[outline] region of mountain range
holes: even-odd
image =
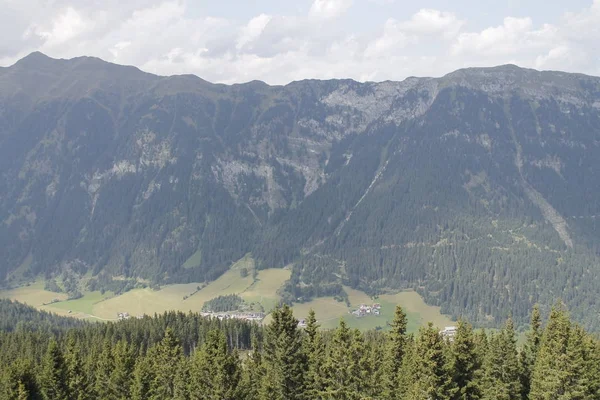
[[[600,229],[600,78],[560,72],[542,72],[510,65],[462,69],[440,78],[409,78],[400,82],[361,83],[350,80],[306,80],[275,87],[258,81],[233,85],[213,84],[191,75],[163,77],[89,57],[58,61],[36,52],[0,71],[0,255],[3,286],[17,275],[50,277],[65,270],[80,274],[143,279],[158,283],[212,281],[249,252],[261,268],[292,267],[292,279],[285,285],[284,298],[294,302],[325,295],[343,295],[343,284],[375,294],[390,290],[414,288],[430,303],[455,316],[463,315],[479,325],[493,325],[509,316],[523,323],[534,302],[549,305],[560,298],[568,305],[575,319],[591,328],[600,330]]]

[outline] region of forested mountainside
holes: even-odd
[[[159,316],[102,324],[90,324],[58,334],[22,331],[0,334],[0,395],[2,399],[142,399],[299,400],[310,399],[453,400],[466,399],[497,400],[600,399],[600,342],[571,321],[561,304],[551,310],[546,323],[535,307],[524,344],[517,347],[517,336],[512,320],[507,320],[501,330],[488,334],[484,330],[476,332],[462,319],[451,333],[447,330],[440,332],[430,324],[421,328],[417,335],[407,335],[407,316],[399,306],[389,332],[350,330],[342,319],[335,331],[320,330],[314,313],[310,313],[304,329],[300,328],[289,307],[275,309],[271,323],[265,327],[236,320],[204,319],[197,314],[167,313]]]
[[[401,82],[362,83],[346,80],[294,82],[282,87],[256,82],[231,86],[212,84],[194,76],[161,77],[87,57],[59,61],[36,52],[0,72],[0,269],[5,286],[16,273],[27,276],[64,271],[144,278],[158,283],[212,280],[249,251],[263,268],[295,265],[286,290],[288,300],[340,292],[342,283],[374,293],[389,289],[414,288],[446,313],[468,316],[476,324],[500,324],[509,315],[522,324],[535,301],[548,306],[560,297],[569,305],[575,319],[592,328],[599,328],[600,232],[596,227],[600,209],[600,79],[583,75],[537,71],[508,66],[459,70],[441,78],[410,78]]]

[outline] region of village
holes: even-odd
[[[353,315],[358,318],[360,318],[371,315],[378,316],[381,314],[381,305],[378,303],[376,303],[372,305],[361,304],[356,310],[352,311],[352,315]]]
[[[216,318],[220,320],[235,319],[250,321],[261,322],[265,317],[265,313],[259,312],[244,312],[222,313],[217,313],[209,311],[207,312],[202,312],[201,316],[209,318]]]

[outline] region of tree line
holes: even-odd
[[[284,305],[273,312],[271,323],[263,327],[241,321],[222,321],[202,318],[196,314],[169,313],[142,319],[103,324],[89,324],[56,332],[18,331],[0,333],[0,398],[7,399],[143,399],[295,400],[322,399],[493,400],[600,399],[600,341],[570,320],[565,308],[558,303],[552,310],[545,324],[537,307],[533,309],[529,331],[523,345],[517,346],[517,336],[512,320],[508,319],[502,329],[496,331],[474,330],[468,322],[459,319],[454,337],[445,336],[431,324],[421,327],[416,334],[407,334],[407,316],[401,307],[397,307],[394,319],[387,332],[373,331],[362,332],[352,329],[342,320],[335,330],[321,330],[314,312],[310,311],[305,328],[300,328],[290,308]]]

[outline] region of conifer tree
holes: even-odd
[[[322,389],[322,384],[321,373],[323,365],[325,349],[321,334],[318,330],[319,326],[317,322],[314,310],[310,309],[309,314],[306,320],[306,324],[304,341],[305,353],[307,357],[308,369],[306,376],[305,386],[306,388],[306,396],[309,398],[314,398]]]
[[[520,353],[521,375],[522,395],[522,399],[524,400],[528,399],[531,385],[531,377],[536,358],[539,351],[542,336],[541,323],[541,318],[539,305],[535,305],[532,312],[530,323],[530,329],[527,335],[527,339],[521,352]]]
[[[238,388],[240,380],[239,360],[228,352],[226,340],[224,333],[218,330],[214,330],[209,332],[205,342],[199,351],[196,352],[190,369],[190,382],[189,393],[191,399],[224,400],[233,400],[239,398],[239,392]]]
[[[408,393],[412,386],[412,383],[416,380],[413,366],[415,365],[416,344],[415,335],[407,335],[405,346],[405,351],[402,364],[398,376],[398,386],[395,390],[394,394],[396,399],[404,399],[408,398]]]
[[[192,361],[188,357],[184,357],[179,364],[178,370],[175,377],[174,388],[174,395],[173,400],[188,400],[193,397],[190,395],[191,377],[190,373]]]
[[[42,363],[42,370],[40,378],[40,388],[42,395],[45,400],[68,399],[67,371],[63,355],[56,341],[53,338],[49,343],[45,356]]]
[[[145,400],[149,398],[151,385],[154,378],[154,372],[150,360],[146,357],[138,357],[135,364],[133,375],[133,380],[131,390],[131,398],[134,400]]]
[[[355,333],[348,328],[344,320],[341,319],[329,346],[328,354],[323,367],[323,388],[319,397],[326,399],[338,399],[343,400],[360,399],[361,385],[362,382],[360,374],[357,373],[360,363],[360,355],[356,348],[361,344],[352,345],[357,339]]]
[[[247,360],[242,376],[243,398],[247,400],[253,400],[258,398],[260,388],[262,380],[264,377],[264,367],[262,361],[262,355],[259,346],[259,342],[255,330],[252,334],[251,345],[252,350]]]
[[[67,381],[69,396],[69,400],[84,400],[90,398],[90,390],[89,379],[84,370],[82,355],[73,335],[69,335],[67,339],[67,344],[65,354],[65,360],[67,375]]]
[[[96,362],[96,366],[94,370],[94,393],[97,398],[111,398],[112,395],[109,384],[109,380],[114,367],[114,360],[112,352],[112,345],[107,337],[103,343],[102,350]]]
[[[412,366],[413,370],[412,385],[407,395],[407,399],[414,400],[444,400],[451,399],[456,390],[453,388],[451,372],[445,356],[444,342],[438,331],[437,331],[430,322],[427,327],[422,327],[419,331],[419,335],[415,344],[415,351]]]
[[[589,399],[589,387],[590,383],[588,379],[589,377],[586,372],[586,367],[588,356],[585,344],[585,331],[580,327],[576,325],[571,327],[569,334],[569,339],[566,350],[567,366],[566,377],[564,391],[559,398],[564,399],[574,400],[579,399]]]
[[[132,378],[135,362],[133,352],[127,342],[121,339],[114,348],[113,357],[113,369],[109,375],[108,386],[109,395],[111,399],[120,400],[128,399],[132,382]]]
[[[521,394],[521,388],[520,381],[521,373],[516,342],[516,335],[512,319],[508,319],[504,327],[500,333],[492,336],[489,342],[488,353],[484,363],[484,376],[482,384],[483,394],[483,398],[487,400],[497,399],[498,400],[510,400],[520,398]]]
[[[383,366],[383,399],[398,399],[399,392],[399,372],[401,368],[405,354],[407,322],[407,317],[401,306],[396,306],[394,319],[391,325],[391,329],[388,335],[386,351]]]
[[[150,383],[149,392],[149,399],[156,400],[169,398],[173,398],[175,393],[175,378],[176,374],[179,369],[183,354],[182,348],[175,336],[171,328],[167,328],[163,339],[149,352],[148,356],[153,373],[153,378]]]
[[[463,320],[458,320],[457,331],[451,346],[451,353],[453,377],[454,384],[457,389],[453,399],[460,400],[475,400],[481,398],[481,390],[478,379],[481,372],[481,364],[476,350],[476,346],[472,326]]]
[[[265,329],[264,357],[265,373],[258,398],[266,400],[290,400],[303,399],[305,394],[305,376],[307,369],[307,363],[302,344],[302,335],[298,327],[298,320],[294,317],[290,307],[286,305],[275,310],[272,314],[272,321]]]
[[[11,400],[15,400],[23,398],[30,399],[39,399],[40,395],[34,374],[34,371],[30,361],[31,360],[19,359],[14,362],[2,373],[2,367],[0,370],[0,398],[5,398]]]
[[[590,399],[600,399],[600,341],[590,335],[586,335],[585,341],[588,357],[585,369],[585,374],[587,375],[588,383],[588,388],[587,392]]]
[[[531,389],[529,398],[533,400],[549,400],[556,399],[564,393],[568,372],[568,361],[567,350],[569,342],[570,322],[562,306],[557,304],[552,310],[550,314],[549,320],[543,335],[538,355],[535,363],[531,381]]]

